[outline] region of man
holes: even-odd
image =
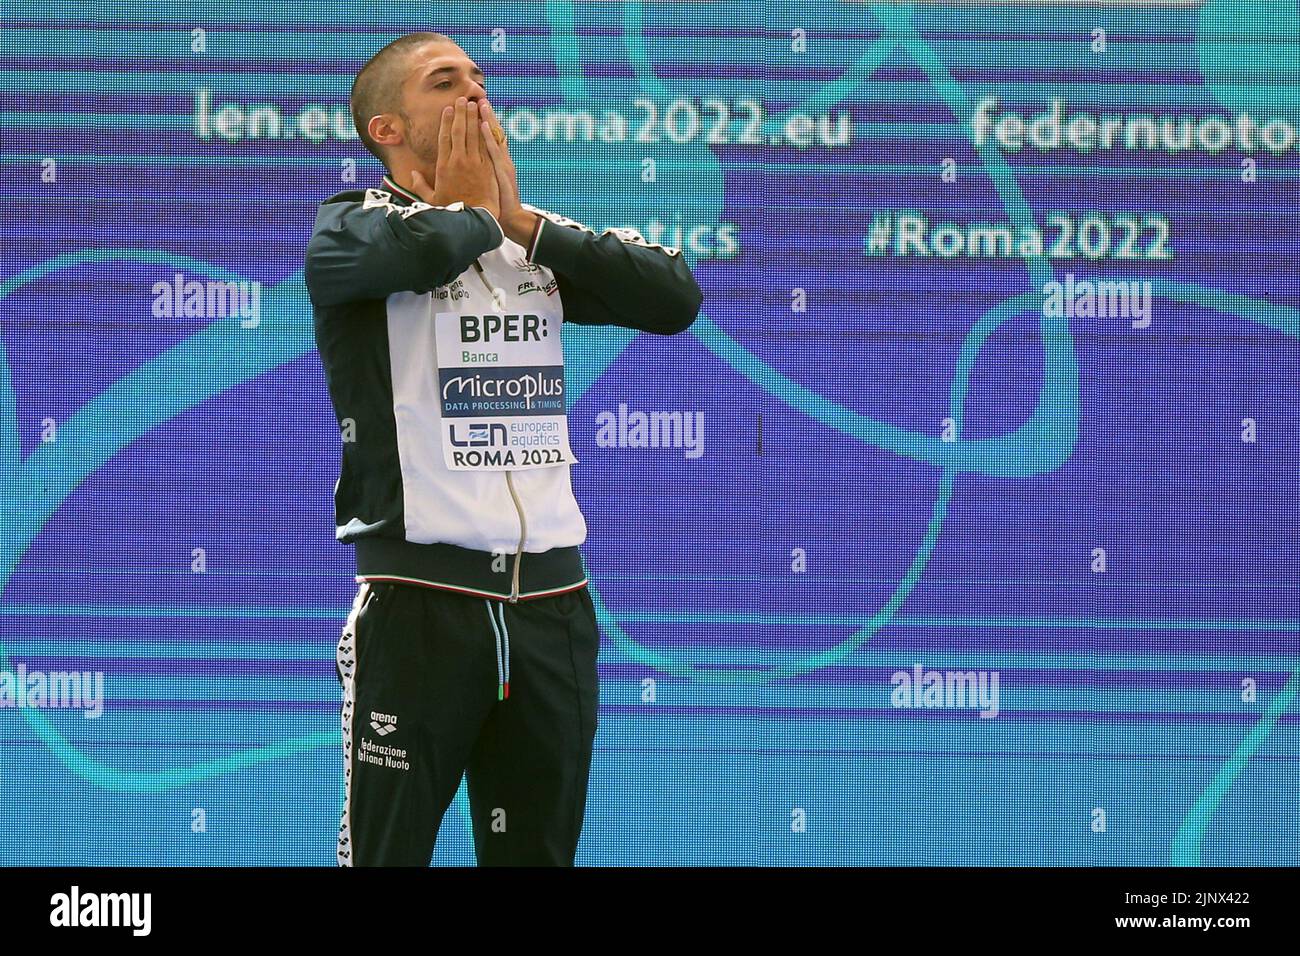
[[[633,229],[602,231],[520,201],[515,170],[478,66],[448,36],[425,32],[402,37],[380,50],[357,75],[352,91],[352,114],[364,146],[387,167],[381,188],[343,192],[321,204],[304,263],[317,343],[344,443],[335,495],[337,539],[355,546],[359,588],[336,651],[341,685],[345,792],[337,852],[339,865],[428,865],[442,816],[466,775],[478,864],[573,865],[582,824],[597,717],[599,632],[580,553],[587,525],[572,493],[560,323],[622,326],[663,335],[684,331],[697,315],[703,296],[679,249],[649,243]]]

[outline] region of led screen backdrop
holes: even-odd
[[[8,3],[4,31],[4,251],[0,311],[0,853],[4,864],[333,864],[342,788],[335,645],[354,591],[351,549],[334,542],[332,495],[341,443],[314,348],[300,259],[320,200],[380,177],[345,112],[351,77],[374,50],[406,31],[450,33],[487,73],[528,201],[601,228],[630,226],[685,251],[706,294],[699,319],[678,337],[565,328],[575,489],[591,528],[584,552],[602,628],[600,724],[580,864],[1300,864],[1300,544],[1300,295],[1297,290],[1300,69],[1296,0],[1142,4],[825,2],[249,3],[112,4]],[[434,864],[474,862],[463,786],[443,823]],[[190,295],[220,281],[235,299]]]

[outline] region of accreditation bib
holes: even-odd
[[[435,315],[443,451],[447,468],[457,471],[513,471],[577,463],[569,446],[564,388],[564,366],[560,317],[548,313],[476,314],[441,311]]]

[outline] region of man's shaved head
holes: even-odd
[[[435,32],[421,32],[402,36],[379,50],[363,67],[356,76],[351,90],[350,103],[354,125],[363,144],[370,153],[387,165],[382,146],[374,142],[368,131],[369,120],[376,115],[391,113],[403,115],[402,85],[409,71],[410,54],[432,43],[456,43],[450,36]]]

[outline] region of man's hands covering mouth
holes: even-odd
[[[484,145],[493,163],[497,177],[500,211],[498,218],[507,236],[526,249],[536,224],[537,216],[524,210],[521,205],[516,170],[506,144],[506,136],[490,104],[483,101],[481,125]]]
[[[466,207],[481,206],[488,209],[499,222],[502,214],[497,173],[487,147],[488,140],[496,148],[501,148],[492,137],[483,131],[478,104],[460,96],[455,105],[444,108],[439,130],[435,182],[432,187],[418,170],[411,171],[413,190],[423,200],[435,206],[446,206],[462,200]]]
[[[431,186],[418,170],[412,170],[413,191],[430,205],[443,206],[462,200],[467,207],[481,206],[489,210],[498,221],[507,237],[527,248],[538,218],[521,207],[516,170],[508,150],[506,135],[488,101],[476,104],[461,96],[454,105],[444,109],[439,132],[435,185]]]

